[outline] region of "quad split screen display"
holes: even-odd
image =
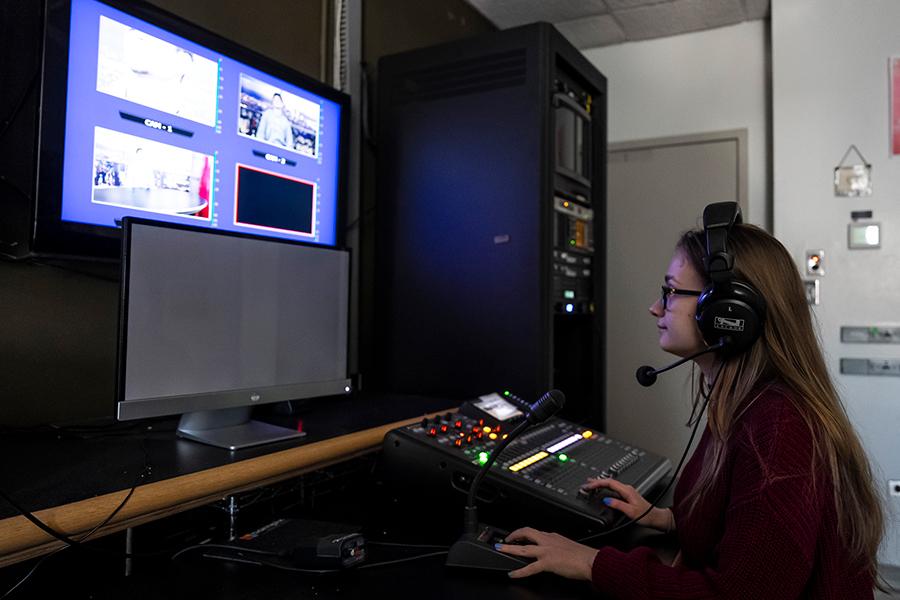
[[[336,242],[341,106],[335,102],[100,2],[84,0],[72,2],[69,40],[61,221],[114,228],[125,215],[143,216],[171,222],[330,245]]]

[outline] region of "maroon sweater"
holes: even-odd
[[[873,597],[873,579],[850,564],[848,554],[837,533],[831,481],[826,469],[816,466],[815,486],[812,480],[812,437],[803,419],[784,393],[771,387],[753,401],[740,416],[727,445],[726,461],[719,483],[704,491],[698,506],[690,513],[685,498],[697,481],[705,453],[712,440],[708,427],[676,486],[673,509],[681,555],[678,566],[663,564],[648,547],[625,553],[610,547],[601,548],[593,562],[592,581],[596,589],[614,599],[698,599],[702,598],[850,600]]]

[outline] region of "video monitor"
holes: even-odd
[[[334,248],[127,217],[124,222],[117,389],[117,418],[123,420],[181,414],[180,436],[232,449],[293,437],[302,434],[249,419],[251,406],[275,402],[346,394],[351,390],[348,376],[349,252]]]
[[[147,4],[112,0],[69,0],[48,3],[35,246],[76,254],[93,254],[91,237],[114,237],[123,217],[131,216],[331,246],[339,245],[348,103],[348,96]]]

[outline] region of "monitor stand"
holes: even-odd
[[[182,415],[177,430],[177,435],[191,440],[231,450],[236,450],[262,444],[302,437],[306,435],[304,431],[298,431],[250,419],[252,407],[246,407],[191,412]]]

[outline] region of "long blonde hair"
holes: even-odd
[[[832,482],[838,534],[859,566],[870,571],[873,579],[877,579],[877,551],[883,534],[884,518],[869,461],[832,383],[820,347],[799,273],[788,252],[778,240],[756,226],[740,224],[734,227],[728,237],[728,250],[735,258],[734,277],[754,286],[766,300],[767,312],[761,338],[748,351],[724,362],[709,394],[708,423],[712,441],[697,483],[687,500],[689,510],[696,506],[703,492],[718,480],[724,465],[726,443],[750,394],[768,383],[776,383],[790,391],[786,396],[792,401],[810,429],[814,443],[811,485],[815,485],[817,467],[826,468]],[[704,276],[705,238],[702,231],[689,231],[682,236],[677,245],[698,273]],[[700,390],[706,387],[701,373]]]

